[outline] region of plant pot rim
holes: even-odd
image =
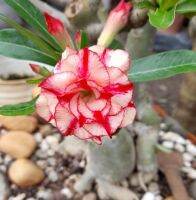
[[[29,76],[29,78],[25,78],[17,79],[10,80],[2,79],[0,77],[0,84],[6,84],[4,85],[8,84],[12,85],[17,84],[27,84],[26,81],[32,78],[30,78]]]

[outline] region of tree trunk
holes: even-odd
[[[195,123],[196,125],[196,119],[195,115],[196,111],[196,73],[185,74],[185,78],[181,86],[179,101],[174,115],[182,125],[185,128],[189,131],[196,134],[196,128]],[[193,17],[190,23],[189,31],[193,46],[193,50],[196,51],[196,17]]]

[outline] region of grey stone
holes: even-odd
[[[8,195],[9,191],[8,190],[8,186],[5,179],[4,175],[1,173],[0,174],[0,200],[5,200]]]

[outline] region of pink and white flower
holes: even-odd
[[[47,121],[51,123],[59,129],[64,136],[73,135],[81,139],[88,140],[92,140],[98,143],[102,143],[102,137],[107,136],[111,138],[118,129],[126,126],[132,123],[136,112],[132,99],[133,85],[128,80],[127,74],[130,64],[128,53],[122,50],[115,50],[105,49],[99,46],[94,46],[89,48],[85,48],[78,51],[67,47],[60,62],[56,66],[54,70],[54,74],[44,80],[39,86],[41,89],[41,93],[36,104],[38,114]]]

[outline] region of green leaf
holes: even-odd
[[[33,42],[38,48],[39,49],[52,56],[57,61],[59,60],[61,55],[56,53],[55,50],[42,39],[38,36],[27,29],[22,27],[22,26],[18,24],[14,21],[1,14],[0,15],[0,20],[4,21],[5,22],[17,30],[17,32],[21,34],[23,36],[27,38],[28,40]]]
[[[129,78],[134,82],[142,82],[155,80],[167,78],[178,74],[190,72],[196,72],[196,52],[188,50],[180,50],[176,51],[170,51],[157,54],[142,58],[133,61],[133,66],[129,74]]]
[[[11,6],[18,14],[23,19],[36,30],[40,33],[41,33],[43,39],[52,45],[57,51],[61,52],[63,51],[60,45],[57,41],[47,30],[45,20],[43,16],[39,10],[30,2],[27,0],[4,0],[7,4]]]
[[[178,4],[176,10],[177,13],[185,14],[188,13],[196,13],[196,1],[194,0],[187,0],[183,1],[184,2]]]
[[[168,28],[169,26],[173,24],[175,16],[175,8],[171,9],[167,11],[167,10],[158,9],[155,11],[151,10],[148,14],[149,18],[149,21],[151,25],[157,28],[164,29]]]
[[[109,44],[109,48],[114,49],[124,49],[124,48],[123,44],[119,41],[115,39],[114,39],[110,45]]]
[[[177,6],[175,5],[180,1],[178,0],[162,0],[159,5],[160,5],[160,9],[163,10],[167,10],[172,9]]]
[[[0,54],[6,56],[20,59],[24,60],[28,60],[35,61],[48,64],[51,65],[55,65],[56,63],[56,59],[55,59],[49,55],[37,49],[36,48],[32,43],[12,29],[8,29],[4,30],[1,30],[0,33]]]
[[[149,9],[153,9],[154,7],[154,5],[152,4],[153,3],[148,0],[145,0],[137,3],[136,2],[136,7],[141,9],[145,9],[145,8]]]
[[[32,114],[35,110],[35,103],[37,99],[38,98],[34,99],[28,102],[17,104],[1,106],[0,109],[0,115],[11,116],[23,115],[27,115]]]

